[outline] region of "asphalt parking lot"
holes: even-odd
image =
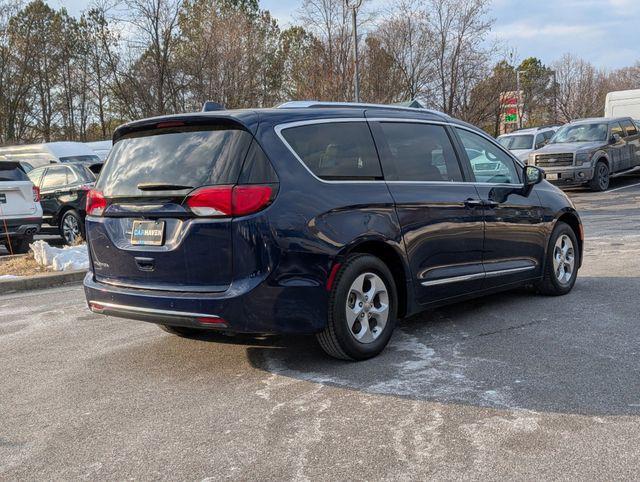
[[[640,452],[640,177],[617,179],[608,193],[592,193],[578,189],[570,192],[584,219],[587,241],[584,265],[573,293],[563,298],[548,298],[521,292],[502,294],[426,313],[403,322],[383,355],[367,362],[345,363],[327,358],[309,337],[261,340],[212,336],[192,341],[171,336],[148,324],[98,316],[87,311],[80,286],[0,297],[0,479],[308,479],[572,479],[609,480],[638,479]]]

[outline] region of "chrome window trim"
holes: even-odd
[[[488,135],[466,126],[445,121],[405,118],[393,118],[377,117],[373,118],[357,117],[353,118],[349,117],[343,118],[331,118],[315,119],[278,124],[274,128],[275,133],[295,158],[302,166],[313,178],[322,183],[329,184],[377,184],[381,183],[394,184],[398,184],[447,185],[452,186],[459,185],[470,186],[468,185],[509,187],[520,188],[524,187],[523,183],[516,184],[502,183],[485,183],[466,181],[457,182],[441,181],[406,181],[380,180],[325,180],[315,175],[308,167],[282,135],[282,131],[290,128],[308,125],[344,122],[387,122],[410,123],[419,123],[446,126],[463,129],[485,138],[504,152],[519,166],[523,169],[523,165],[507,150]]]
[[[131,306],[91,300],[87,301],[90,306],[93,302],[97,305],[116,310],[121,310],[146,314],[164,315],[197,318],[201,317],[212,318],[220,318],[219,316],[210,314],[197,313],[166,310],[148,308]]]
[[[421,282],[421,285],[426,287],[446,284],[458,282],[475,280],[498,277],[505,275],[533,270],[538,266],[528,266],[526,267],[522,267],[499,270],[472,274],[440,279]]]

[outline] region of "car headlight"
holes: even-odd
[[[586,152],[580,152],[582,153],[577,153],[575,156],[575,164],[576,166],[580,166],[583,164],[588,162],[590,158],[590,153]]]

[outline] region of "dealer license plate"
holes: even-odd
[[[142,245],[159,246],[163,244],[164,238],[164,228],[165,224],[164,221],[147,221],[135,220],[132,225],[131,240],[131,245]]]

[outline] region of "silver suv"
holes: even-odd
[[[5,161],[0,161],[0,245],[4,245],[11,254],[27,253],[29,249],[29,245],[33,240],[33,236],[40,230],[43,215],[38,188],[30,181],[19,162]]]
[[[502,135],[497,138],[498,142],[504,147],[509,150],[522,161],[526,162],[530,154],[533,150],[541,148],[548,143],[560,126],[556,125],[545,126],[530,128],[520,129],[510,133]]]
[[[619,118],[598,118],[584,119],[572,122],[559,129],[547,145],[531,153],[528,163],[545,169],[547,180],[558,184],[571,185],[587,184],[593,191],[605,191],[609,186],[610,176],[626,172],[640,166],[640,134],[638,128],[630,117]]]

